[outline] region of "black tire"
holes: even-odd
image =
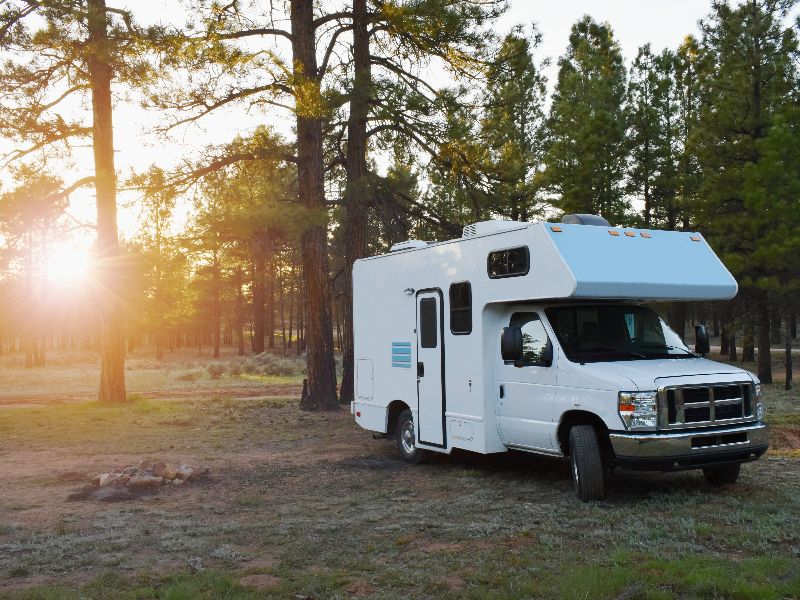
[[[569,439],[571,474],[576,494],[583,502],[603,499],[604,495],[604,468],[600,446],[595,429],[590,425],[577,425],[570,428]]]
[[[737,463],[704,468],[703,471],[707,484],[716,487],[735,483],[739,477],[741,464]]]
[[[416,435],[412,413],[410,409],[406,409],[399,416],[395,432],[395,436],[398,450],[402,458],[407,462],[414,464],[420,464],[427,461],[430,455],[429,451],[416,447]]]

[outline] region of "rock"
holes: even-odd
[[[95,477],[93,481],[94,485],[98,487],[103,487],[108,485],[118,474],[116,473],[104,473]]]
[[[147,474],[136,474],[138,475],[131,476],[127,483],[127,487],[138,489],[152,489],[158,487],[164,483],[163,478]]]
[[[129,466],[120,471],[124,474],[128,475],[132,475],[136,474],[137,470],[138,469],[134,466]]]
[[[206,478],[210,472],[210,468],[207,466],[199,466],[194,472],[191,478],[192,480]]]
[[[150,470],[153,468],[153,463],[147,460],[143,460],[138,463],[137,468],[139,471],[143,471]]]
[[[177,472],[175,468],[167,463],[159,462],[153,465],[153,475],[158,477],[162,477],[171,480],[176,478]]]
[[[176,479],[187,480],[191,478],[195,471],[193,468],[185,464],[181,464],[183,465],[178,466],[176,470]]]

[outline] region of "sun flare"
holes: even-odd
[[[48,257],[45,269],[48,280],[55,284],[67,285],[78,284],[86,281],[89,275],[91,258],[89,248],[72,243],[62,243],[52,246],[48,251]]]

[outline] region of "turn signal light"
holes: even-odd
[[[551,231],[556,232],[562,232],[562,230],[560,226],[551,226]]]
[[[619,232],[615,230],[609,230],[609,234],[613,236],[619,236]]]

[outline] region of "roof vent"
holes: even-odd
[[[391,246],[390,252],[412,249],[424,248],[429,246],[428,242],[420,240],[408,240],[401,242],[397,243]]]
[[[530,224],[524,222],[501,220],[490,220],[467,225],[463,229],[462,238],[467,238],[523,228]]]
[[[561,222],[565,224],[592,225],[597,226],[610,227],[610,223],[604,218],[602,216],[589,214],[569,214],[562,217]]]

